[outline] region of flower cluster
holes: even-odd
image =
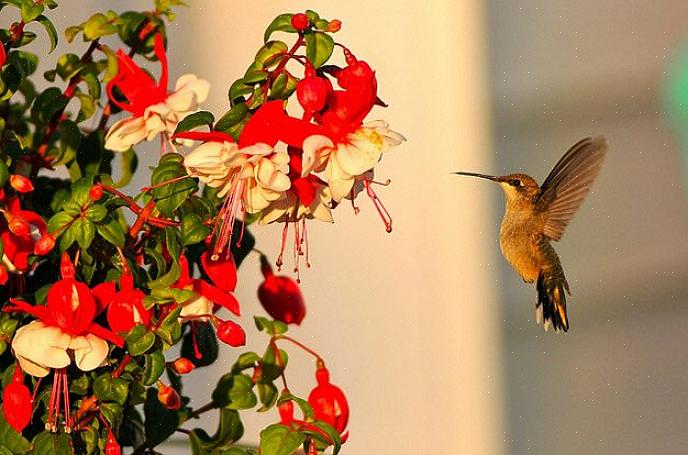
[[[89,44],[83,55],[65,54],[43,75],[53,85],[41,91],[32,79],[38,57],[19,49],[36,37],[24,27],[37,22],[56,40],[47,11],[58,6],[53,2],[6,2],[19,17],[5,32],[0,47],[0,215],[0,377],[3,381],[0,448],[21,455],[54,450],[60,453],[121,455],[126,445],[135,453],[152,453],[175,432],[187,433],[193,453],[255,454],[237,443],[243,432],[239,411],[256,408],[280,414],[280,420],[261,431],[259,453],[267,455],[294,453],[301,448],[309,454],[337,453],[348,436],[349,405],[343,391],[331,382],[322,357],[286,332],[306,319],[306,307],[297,276],[301,255],[309,256],[307,219],[333,223],[333,211],[346,197],[352,201],[364,190],[391,231],[391,219],[375,193],[373,172],[383,153],[405,140],[381,121],[366,120],[374,105],[380,105],[375,72],[331,36],[341,28],[340,20],[327,21],[314,12],[280,15],[267,27],[266,40],[244,76],[229,87],[230,109],[218,120],[200,107],[209,95],[209,82],[191,74],[182,75],[171,89],[166,48],[167,24],[178,1],[156,1],[154,10],[98,13],[65,31],[68,42],[80,36]],[[209,394],[209,402],[200,406],[184,394],[183,379],[218,360],[221,345],[237,348],[246,345],[248,329],[237,296],[237,269],[251,253],[258,253],[263,280],[255,296],[271,319],[254,316],[255,327],[268,339],[264,353],[236,351],[236,359]],[[315,357],[315,384],[306,400],[292,394],[287,386],[289,354],[282,348],[287,344]],[[150,184],[131,197],[124,192],[136,169],[135,147],[158,138],[161,144],[159,162],[150,171]],[[256,249],[250,223],[284,223],[277,274],[265,254]],[[290,227],[293,231],[296,279],[279,273]],[[216,412],[221,426],[215,434],[187,425],[205,412]],[[274,33],[292,34],[293,45],[269,38]],[[342,67],[327,63],[334,51],[342,49]],[[123,45],[115,51],[107,45],[118,37]],[[112,168],[121,169],[120,180],[112,179]],[[302,410],[301,418],[294,417],[294,404]],[[157,70],[149,73],[145,59]]]

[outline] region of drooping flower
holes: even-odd
[[[105,455],[121,455],[121,447],[117,441],[114,434],[111,429],[109,429],[107,438],[105,446]]]
[[[46,377],[50,370],[54,372],[53,387],[49,403],[47,427],[50,431],[56,431],[60,412],[61,403],[64,403],[64,415],[66,428],[71,429],[72,423],[70,416],[66,369],[73,361],[81,371],[90,371],[104,364],[109,352],[109,342],[121,347],[125,344],[123,339],[95,322],[96,310],[96,303],[87,285],[75,279],[74,268],[65,252],[61,264],[62,278],[52,285],[47,294],[47,302],[45,306],[33,305],[21,300],[11,299],[12,305],[3,309],[9,312],[23,312],[34,316],[37,320],[19,328],[15,334],[11,344],[13,353],[26,373],[36,377]]]
[[[96,300],[98,309],[100,310],[107,309],[107,320],[110,327],[115,333],[124,334],[130,331],[135,325],[140,324],[150,327],[150,311],[145,308],[143,301],[145,294],[140,290],[135,288],[132,275],[125,263],[122,272],[119,283],[119,291],[114,282],[105,282],[100,284],[93,288],[92,293]]]
[[[23,273],[27,271],[29,256],[33,254],[41,255],[49,252],[54,245],[54,237],[47,233],[47,224],[40,215],[32,211],[22,209],[20,200],[16,197],[5,197],[2,192],[0,199],[6,201],[6,209],[0,209],[3,216],[0,217],[0,236],[4,249],[4,253],[2,257],[2,262],[9,272],[16,273]]]
[[[225,321],[219,321],[217,328],[217,337],[223,342],[233,347],[244,346],[246,341],[246,334],[242,327],[234,321],[227,320]]]
[[[238,316],[240,315],[240,307],[239,303],[232,293],[236,284],[236,268],[233,261],[223,262],[225,279],[218,273],[211,272],[210,276],[213,284],[201,278],[191,278],[189,271],[188,259],[183,255],[179,259],[181,270],[180,277],[173,286],[178,289],[193,290],[196,296],[182,304],[182,309],[180,313],[180,318],[187,318],[191,320],[208,320],[215,310],[215,305],[222,306]]]
[[[155,38],[154,51],[161,65],[160,79],[156,81],[120,49],[117,54],[118,62],[118,73],[107,85],[107,92],[111,102],[132,114],[131,117],[116,122],[108,131],[105,138],[105,147],[110,150],[122,152],[144,140],[150,141],[159,134],[170,136],[175,130],[178,123],[190,114],[198,110],[199,104],[207,99],[210,83],[191,74],[183,75],[177,80],[174,91],[168,93],[168,65],[162,37],[159,33]],[[127,102],[118,101],[113,93],[116,86],[125,97]]]
[[[300,324],[305,316],[306,311],[303,296],[297,283],[289,277],[285,276],[275,276],[266,256],[261,256],[261,270],[264,277],[264,281],[260,285],[258,289],[258,297],[261,304],[271,317],[287,324]]]
[[[402,135],[391,130],[385,121],[376,121],[363,124],[363,121],[377,101],[377,83],[374,72],[366,62],[357,60],[351,53],[345,50],[346,59],[348,66],[335,72],[335,76],[339,85],[343,90],[336,90],[330,93],[325,108],[313,117],[323,128],[325,134],[316,134],[306,139],[303,144],[303,158],[302,175],[306,176],[313,172],[322,172],[329,186],[333,201],[339,202],[346,197],[355,198],[357,190],[364,187],[386,225],[387,230],[391,232],[391,219],[371,186],[370,172],[381,158],[383,152],[406,140]],[[357,186],[358,181],[363,185]]]
[[[346,429],[349,417],[349,407],[346,397],[340,388],[330,383],[329,372],[322,361],[318,361],[318,365],[316,371],[316,376],[317,386],[309,393],[308,402],[312,407],[316,418],[325,422],[332,426],[341,436],[342,442],[345,442],[348,437],[349,433]]]
[[[6,422],[20,434],[31,420],[33,404],[31,393],[28,388],[24,383],[24,377],[21,367],[17,365],[13,374],[12,380],[4,389],[2,395],[2,409]]]

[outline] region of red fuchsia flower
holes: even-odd
[[[313,172],[323,172],[330,189],[333,201],[339,202],[346,197],[355,198],[356,192],[355,182],[360,181],[386,224],[387,230],[391,231],[391,219],[370,186],[372,182],[370,172],[381,158],[383,152],[402,143],[406,139],[400,134],[389,129],[385,121],[376,121],[363,124],[364,119],[377,101],[377,84],[374,72],[366,62],[357,60],[347,49],[345,54],[348,66],[336,72],[335,76],[339,85],[344,90],[335,90],[329,96],[324,110],[315,116],[316,121],[324,128],[324,134],[316,134],[306,139],[303,144],[303,160],[302,175],[306,176]]]
[[[261,270],[265,279],[260,285],[258,289],[258,297],[260,302],[263,307],[271,317],[287,324],[300,324],[305,316],[306,310],[303,297],[298,284],[292,279],[286,276],[275,276],[266,256],[261,256]]]
[[[308,398],[308,402],[312,406],[316,418],[325,422],[332,426],[341,436],[343,443],[348,437],[349,433],[346,429],[349,417],[349,409],[346,397],[340,388],[330,383],[329,373],[322,361],[318,361],[316,376],[317,385],[311,392]]]
[[[236,284],[236,268],[233,261],[225,261],[220,264],[214,264],[214,268],[209,275],[214,284],[200,278],[190,278],[188,260],[183,254],[179,259],[181,270],[179,280],[172,286],[178,289],[193,290],[196,296],[183,304],[179,318],[205,321],[211,318],[215,310],[215,305],[222,306],[240,317],[240,307],[239,303],[232,293]],[[223,273],[219,272],[218,267],[223,267]],[[204,261],[208,263],[207,257]]]
[[[4,389],[2,395],[2,410],[6,420],[12,428],[21,433],[31,420],[33,400],[30,392],[28,388],[24,383],[23,373],[21,367],[17,365],[13,374],[12,380]]]
[[[47,254],[54,246],[54,237],[47,233],[47,224],[40,215],[32,211],[22,210],[20,200],[15,197],[6,197],[6,209],[0,209],[3,215],[0,219],[0,235],[4,248],[4,254],[1,261],[10,273],[25,273],[28,268],[28,259],[31,254]],[[0,200],[5,199],[3,192],[0,196]]]
[[[107,90],[110,101],[122,109],[132,113],[131,117],[116,122],[109,130],[105,138],[105,147],[114,151],[124,151],[144,140],[150,141],[159,134],[170,136],[174,131],[178,123],[188,115],[198,110],[198,105],[207,99],[210,83],[191,74],[182,75],[177,81],[174,92],[168,92],[168,65],[162,36],[158,34],[155,39],[154,51],[161,65],[161,75],[159,81],[155,81],[151,76],[134,62],[135,61],[120,49],[117,54],[118,62],[118,73],[107,85]],[[127,102],[120,102],[114,97],[113,92],[116,86],[125,97]]]
[[[65,428],[71,429],[72,425],[69,406],[68,380],[66,370],[73,360],[81,371],[91,371],[105,363],[109,352],[109,342],[120,347],[124,345],[124,340],[116,334],[94,322],[97,310],[95,301],[87,285],[75,279],[74,268],[65,252],[62,258],[61,268],[62,278],[53,284],[47,294],[47,302],[45,306],[34,306],[20,300],[11,299],[12,305],[3,311],[28,313],[38,319],[18,329],[12,341],[12,350],[24,371],[35,377],[45,377],[52,368],[54,374],[53,387],[48,409],[48,420],[45,427],[51,431],[56,431],[62,402],[64,405]]]
[[[102,283],[93,288],[92,293],[96,300],[98,310],[102,310],[107,308],[107,318],[109,326],[115,333],[122,334],[128,333],[135,325],[140,324],[150,327],[151,323],[151,319],[150,311],[145,308],[143,301],[145,294],[140,290],[135,288],[132,275],[125,263],[122,272],[119,283],[119,291],[117,291],[115,282],[108,282]]]

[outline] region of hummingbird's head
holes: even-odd
[[[518,173],[494,178],[494,181],[498,183],[504,192],[508,204],[529,203],[535,201],[535,200],[539,194],[539,186],[533,178],[525,174]]]

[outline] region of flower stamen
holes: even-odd
[[[392,233],[392,220],[391,216],[380,199],[377,195],[373,189],[371,185],[372,181],[364,177],[363,181],[367,194],[373,203],[385,226],[388,233]]]

